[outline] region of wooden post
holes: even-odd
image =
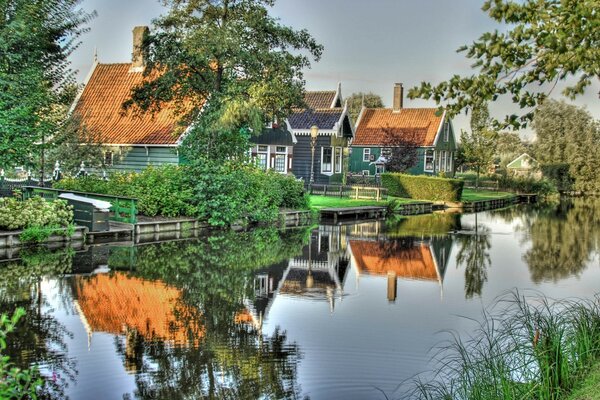
[[[387,276],[387,298],[389,302],[393,303],[396,301],[397,295],[397,277],[396,273],[392,271],[388,271]]]

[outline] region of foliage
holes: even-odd
[[[425,82],[409,91],[410,98],[420,97],[434,100],[438,103],[444,102],[450,115],[456,115],[466,108],[472,108],[484,101],[494,101],[501,96],[507,96],[523,110],[543,103],[557,82],[572,78],[577,79],[577,83],[566,88],[562,93],[572,98],[584,92],[585,88],[591,84],[593,79],[598,79],[599,59],[597,55],[600,38],[598,7],[597,0],[526,0],[522,2],[503,0],[486,0],[482,8],[493,20],[506,25],[506,29],[485,33],[471,45],[462,47],[458,50],[466,53],[466,57],[474,61],[472,66],[476,73],[466,77],[456,76],[435,86]],[[518,128],[525,126],[534,116],[529,112],[521,116],[513,114],[506,117],[502,125]]]
[[[356,123],[363,106],[367,108],[383,108],[384,104],[382,98],[378,95],[371,92],[367,93],[357,92],[352,94],[346,99],[348,106],[348,111],[352,122]]]
[[[384,128],[383,137],[383,144],[385,148],[382,154],[386,158],[385,167],[386,171],[393,172],[404,172],[415,166],[418,162],[419,139],[422,134],[418,129],[412,130],[405,130],[398,132],[388,128]]]
[[[381,176],[382,186],[388,189],[388,194],[392,196],[417,199],[421,200],[444,201],[456,202],[460,201],[464,185],[464,181],[457,179],[450,179],[426,176],[418,176],[394,173],[386,173]]]
[[[190,176],[187,169],[183,167],[167,165],[157,167],[148,167],[140,173],[113,173],[108,180],[93,176],[65,178],[53,184],[54,188],[59,189],[103,194],[136,198],[138,199],[138,210],[142,215],[153,216],[159,215],[167,217],[188,216],[193,215],[194,210],[191,204],[194,192],[189,183]]]
[[[71,207],[63,200],[57,200],[53,202],[47,202],[38,196],[24,201],[19,201],[14,198],[0,198],[0,229],[13,230],[27,228],[35,226],[39,228],[56,227],[67,227],[73,221],[73,215]]]
[[[44,145],[44,138],[52,136],[66,116],[68,101],[73,88],[68,86],[74,81],[74,73],[70,70],[68,57],[78,45],[78,37],[87,30],[84,27],[95,14],[86,13],[79,6],[82,0],[44,0],[33,2],[26,0],[5,0],[0,3],[0,155],[0,167],[10,167],[20,165],[31,165],[33,152]]]
[[[520,137],[518,133],[512,132],[500,132],[497,136],[495,145],[494,162],[505,168],[507,164],[514,160],[519,156],[530,151],[530,145],[524,142]]]
[[[124,104],[124,108],[153,113],[168,101],[176,106],[185,125],[195,121],[206,100],[210,97],[210,102],[222,100],[222,120],[232,122],[237,126],[250,126],[247,122],[250,115],[260,113],[266,120],[286,117],[292,107],[301,106],[304,83],[302,69],[310,65],[309,57],[319,60],[323,49],[306,30],[297,31],[282,25],[269,14],[269,7],[274,5],[274,0],[200,0],[191,2],[183,0],[166,0],[168,12],[154,21],[155,31],[147,35],[142,46],[146,63],[145,75],[148,80],[133,90],[131,99]]]
[[[493,309],[486,311],[474,335],[466,339],[456,336],[445,346],[441,347],[437,357],[441,366],[435,380],[427,382],[421,380],[417,382],[416,398],[425,399],[521,399],[554,400],[564,398],[593,363],[598,362],[600,355],[600,298],[590,301],[567,301],[553,302],[545,298],[528,298],[517,292],[500,299]]]
[[[93,132],[88,129],[78,117],[73,116],[63,124],[47,145],[48,149],[45,156],[45,171],[52,171],[57,161],[60,163],[60,167],[63,174],[70,176],[76,175],[80,168],[81,162],[85,163],[86,168],[103,169],[107,167],[105,156],[105,151],[111,151],[113,155],[112,163],[116,163],[124,156],[118,149],[105,146],[100,133],[95,131]]]
[[[5,399],[17,399],[28,398],[37,399],[36,389],[42,382],[36,369],[26,369],[22,370],[13,366],[10,362],[10,358],[2,354],[7,347],[6,336],[10,333],[14,331],[19,319],[24,316],[25,312],[23,308],[18,308],[10,318],[7,314],[0,315],[0,398]]]
[[[556,193],[557,192],[556,188],[550,180],[524,176],[525,177],[513,176],[499,176],[499,186],[505,190],[510,190],[519,193],[535,193],[541,196],[548,196]]]
[[[562,186],[568,186],[569,181],[573,182],[572,189],[576,191],[596,193],[600,191],[600,179],[597,173],[597,167],[600,162],[600,124],[594,120],[587,110],[562,102],[548,100],[536,110],[533,122],[533,127],[537,137],[534,147],[534,154],[544,170],[547,164],[568,164],[568,176],[564,170],[560,171],[558,184]]]
[[[486,227],[478,225],[476,219],[474,230],[474,235],[462,235],[458,236],[459,249],[456,256],[456,262],[457,266],[465,267],[465,296],[468,300],[476,295],[481,296],[482,290],[484,285],[487,280],[487,271],[491,265],[491,258],[489,252],[491,248],[490,235],[490,230]]]
[[[491,121],[488,108],[486,104],[475,107],[471,116],[471,128],[470,132],[462,130],[459,151],[462,164],[472,167],[475,171],[477,175],[475,183],[476,189],[479,185],[479,175],[482,171],[486,171],[491,165],[495,151],[496,141],[498,136],[497,132],[490,128]]]
[[[565,163],[549,163],[541,166],[541,170],[544,177],[550,181],[560,192],[566,192],[571,191],[573,187],[574,181],[570,174],[569,169],[570,169],[569,164]]]
[[[63,235],[67,237],[71,237],[74,232],[75,226],[71,224],[65,228],[65,227],[51,225],[49,226],[45,226],[33,225],[26,228],[23,231],[19,236],[19,238],[22,242],[29,243],[42,243],[54,234],[58,234]]]
[[[280,207],[295,208],[307,208],[307,200],[303,193],[302,183],[296,183],[293,177],[283,177],[277,173],[272,171],[265,172],[251,165],[240,165],[230,164],[214,165],[206,163],[193,166],[191,172],[194,177],[194,199],[195,215],[199,218],[207,220],[213,226],[225,226],[233,224],[245,225],[261,222],[271,222],[277,220]]]

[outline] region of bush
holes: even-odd
[[[557,163],[555,164],[547,164],[540,167],[542,171],[543,176],[549,180],[559,191],[569,191],[573,189],[574,181],[570,174],[569,169],[570,169],[569,164],[561,163]]]
[[[540,179],[532,177],[517,177],[503,176],[499,178],[499,186],[503,189],[521,193],[536,193],[542,196],[546,196],[551,194],[556,193],[556,188],[550,180],[546,179]]]
[[[418,176],[396,173],[387,173],[381,175],[382,186],[388,189],[388,194],[392,196],[417,199],[421,200],[442,201],[460,201],[462,194],[464,183],[462,180],[425,176]]]
[[[155,216],[160,215],[166,217],[191,216],[194,210],[191,204],[193,196],[193,184],[189,182],[193,178],[186,167],[166,165],[158,167],[149,167],[140,173],[113,173],[108,180],[91,176],[76,178],[66,178],[58,182],[54,183],[53,187],[57,189],[86,192],[134,198],[138,199],[138,212],[147,216]]]
[[[13,198],[0,198],[0,229],[9,230],[23,229],[36,226],[41,228],[52,227],[66,227],[70,225],[73,219],[73,215],[71,207],[63,200],[57,200],[53,202],[48,202],[39,197],[35,197],[24,201],[19,201]]]

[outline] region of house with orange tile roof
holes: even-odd
[[[99,62],[96,55],[92,68],[84,83],[84,88],[77,96],[71,108],[71,114],[78,117],[88,130],[108,149],[105,153],[105,164],[115,170],[130,171],[140,171],[150,165],[169,164],[180,164],[178,146],[187,127],[179,125],[175,107],[167,105],[158,112],[138,115],[123,112],[122,104],[129,99],[133,88],[144,81],[143,71],[144,61],[139,47],[149,28],[140,26],[133,29],[133,57],[131,63],[104,64]],[[119,160],[113,164],[113,160]]]
[[[351,122],[348,112],[347,104],[343,103],[341,91],[341,83],[336,91],[307,91],[304,98],[305,108],[295,109],[281,125],[273,124],[265,128],[261,135],[251,138],[254,145],[251,150],[252,156],[263,169],[272,169],[281,173],[290,173],[307,183],[310,181],[312,168],[315,183],[326,184],[334,182],[341,182],[341,176],[343,172],[344,158],[348,156],[348,145],[354,134],[354,126]],[[313,164],[310,132],[313,126],[318,127],[318,131]]]
[[[392,143],[409,143],[417,149],[416,163],[406,173],[435,175],[442,172],[450,174],[454,174],[454,160],[457,149],[457,143],[453,127],[445,112],[440,114],[437,108],[403,108],[403,86],[399,82],[394,88],[394,94],[393,107],[376,109],[363,107],[356,123],[355,134],[351,144],[350,167],[350,172],[366,175],[377,175],[385,171],[386,158],[390,153],[390,136],[398,140],[391,140]]]

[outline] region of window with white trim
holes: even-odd
[[[362,175],[364,176],[368,176],[370,175],[370,171],[368,170],[362,170]]]
[[[449,138],[450,126],[449,122],[447,122],[445,123],[444,136],[444,141],[447,142],[449,141]]]
[[[440,172],[444,172],[446,171],[447,153],[446,151],[442,151],[441,154],[441,163]]]
[[[268,167],[268,146],[264,145],[258,145],[257,148],[257,164],[261,169],[266,170]]]
[[[276,149],[275,159],[274,163],[274,167],[275,171],[282,173],[286,172],[287,146],[277,146]]]
[[[434,150],[426,150],[425,153],[424,171],[431,172],[433,172],[434,168]]]
[[[371,149],[369,148],[364,148],[363,151],[363,162],[368,162],[370,161]]]
[[[341,173],[342,171],[342,148],[340,147],[336,147],[335,150],[335,173]]]
[[[451,172],[453,171],[453,159],[454,153],[452,152],[449,153],[448,162],[448,171]]]
[[[332,147],[322,147],[321,162],[321,172],[324,173],[332,173],[333,171],[333,151]]]

